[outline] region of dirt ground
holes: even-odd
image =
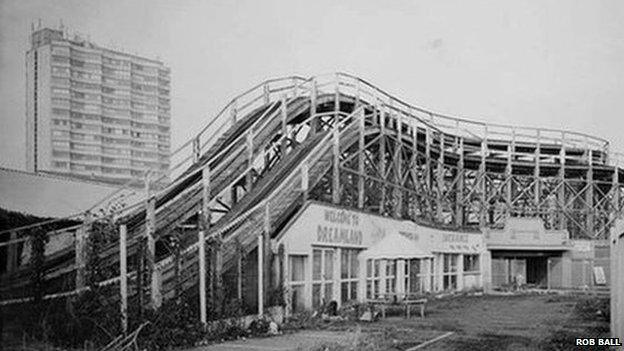
[[[243,343],[214,345],[196,350],[266,350],[272,348],[282,350],[396,350],[405,351],[417,347],[422,350],[573,350],[575,337],[609,337],[608,316],[598,311],[608,305],[608,301],[589,296],[527,295],[515,296],[492,296],[452,297],[428,302],[425,318],[413,317],[406,320],[398,309],[385,319],[370,323],[338,322],[321,325],[314,339],[305,336],[310,330],[260,341],[248,340]],[[329,337],[323,341],[323,333],[341,336],[337,339]],[[426,345],[421,345],[438,337],[439,340]]]

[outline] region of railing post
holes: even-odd
[[[263,86],[263,91],[264,105],[269,104],[270,100],[270,91],[268,83],[265,83]]]
[[[315,78],[311,80],[310,108],[310,133],[312,136],[316,134],[318,129],[318,122],[316,116],[315,118],[316,112],[317,90],[316,80]]]
[[[75,264],[76,268],[75,285],[76,290],[84,288],[86,283],[86,272],[87,250],[91,227],[92,219],[91,213],[87,211],[85,214],[83,223],[77,230],[75,236]]]
[[[281,157],[284,158],[285,156],[288,142],[287,127],[287,102],[286,95],[284,94],[281,96],[280,103],[281,129],[282,137],[282,141],[280,144],[280,149]]]
[[[238,106],[237,108],[238,102],[238,101],[239,100],[236,99],[232,100],[232,103],[230,112],[232,125],[233,125],[237,122]]]
[[[379,205],[379,213],[383,215],[385,211],[386,184],[385,182],[386,174],[386,169],[385,156],[386,150],[385,146],[386,142],[385,129],[385,116],[381,106],[377,97],[377,113],[379,117],[380,134],[379,143],[380,141],[379,154],[379,170],[381,174],[381,197]]]
[[[197,137],[193,139],[192,143],[193,155],[193,162],[194,164],[198,162],[201,156],[200,143],[200,139],[199,134]]]
[[[294,77],[292,78],[293,92],[293,98],[296,98],[298,95],[298,80]]]
[[[127,283],[127,230],[126,225],[120,225],[119,230],[119,236],[120,234],[119,242],[120,260],[119,258],[120,270],[120,296],[121,300],[120,304],[121,320],[121,324],[124,335],[127,334],[128,322],[128,311],[127,298],[128,296]]]

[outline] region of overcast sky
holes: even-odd
[[[0,0],[0,167],[24,168],[25,55],[31,23],[41,18],[43,25],[57,26],[61,19],[71,32],[79,32],[99,44],[124,48],[128,51],[163,59],[172,71],[172,147],[179,145],[208,121],[234,96],[267,78],[295,74],[306,76],[337,71],[345,71],[362,77],[404,100],[439,112],[487,121],[570,129],[610,139],[616,148],[624,151],[624,106],[624,0],[553,1],[362,1],[311,0],[305,1],[146,1],[110,0],[102,1]]]

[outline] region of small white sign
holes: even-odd
[[[605,285],[607,284],[606,277],[604,272],[603,267],[594,267],[594,273],[595,283],[598,285]]]

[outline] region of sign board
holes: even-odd
[[[309,252],[311,246],[327,246],[365,249],[371,247],[389,233],[398,233],[417,243],[426,252],[479,253],[485,249],[482,234],[457,232],[421,226],[411,221],[401,220],[315,203],[310,203],[296,219],[286,228],[284,233],[278,238],[278,242],[283,243],[289,252],[303,254]]]
[[[597,266],[598,267],[594,267],[594,274],[595,284],[598,285],[607,285],[606,276],[604,272],[603,267]]]

